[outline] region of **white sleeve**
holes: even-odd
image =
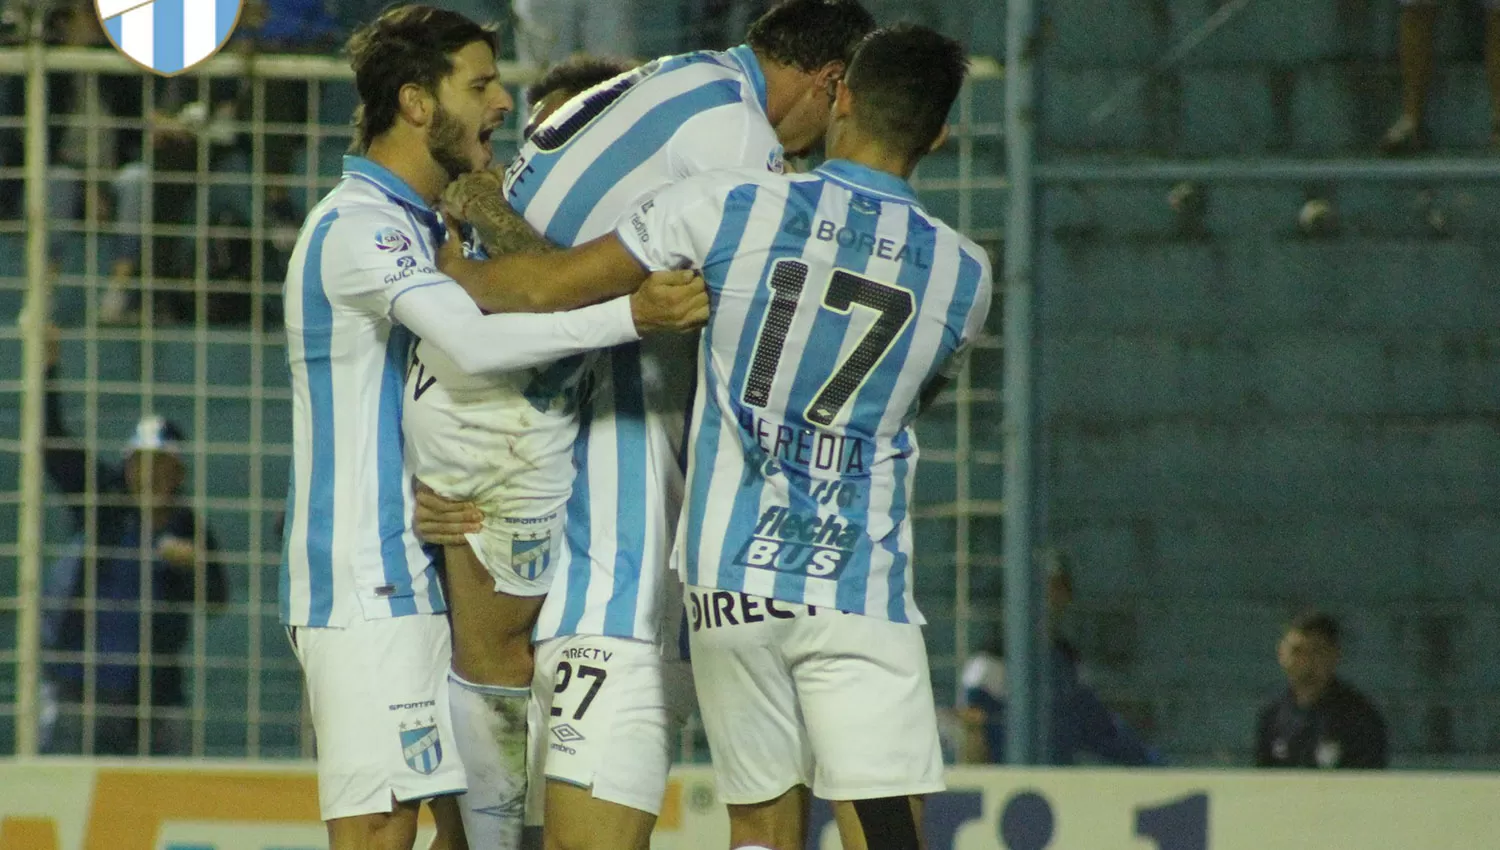
[[[557,313],[484,315],[456,282],[449,281],[444,285],[407,289],[392,302],[392,317],[427,343],[436,347],[467,375],[509,371],[547,364],[561,358],[639,340],[627,296],[571,311]]]
[[[969,242],[964,252],[981,266],[974,299],[954,351],[940,370],[941,376],[951,381],[956,379],[967,361],[974,342],[982,331],[990,311],[993,292],[993,283],[990,263],[984,250]]]
[[[651,196],[628,212],[617,227],[616,237],[650,271],[685,268],[703,268],[719,223],[725,212],[727,195],[737,186],[752,182],[743,170],[736,174],[719,173],[694,177],[671,185]]]
[[[755,106],[741,102],[705,110],[694,115],[681,125],[668,142],[669,163],[674,175],[681,179],[715,170],[753,168],[780,174],[783,169],[783,149],[767,119]]]
[[[453,283],[452,279],[436,268],[432,255],[437,246],[430,244],[431,234],[423,231],[413,220],[395,208],[360,207],[347,212],[331,223],[325,238],[325,259],[322,265],[324,291],[330,301],[373,316],[388,317],[395,301],[406,293],[430,286]]]

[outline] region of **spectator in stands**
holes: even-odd
[[[344,33],[344,28],[331,12],[327,0],[248,0],[244,6],[234,38],[238,41],[251,45],[254,50],[268,52],[310,52],[335,53]]]
[[[49,165],[84,172],[88,138],[92,133],[98,137],[98,166],[109,170],[117,164],[120,147],[132,141],[132,134],[111,126],[89,127],[77,120],[87,107],[89,76],[83,73],[53,72],[47,78],[47,105],[53,123],[48,132]],[[49,45],[68,47],[105,47],[108,41],[91,0],[62,0],[41,6],[43,40]],[[138,74],[128,78],[105,74],[95,77],[94,95],[99,111],[109,118],[138,117],[142,91]],[[56,177],[48,188],[49,216],[57,221],[78,221],[84,212],[85,184],[80,177]],[[24,77],[17,75],[0,79],[0,114],[19,117],[25,114]],[[20,218],[23,214],[24,185],[19,177],[0,181],[0,219]],[[34,10],[0,2],[0,31],[9,31],[19,43],[30,30],[29,17]],[[23,131],[18,128],[0,132],[0,167],[20,169],[24,159]]]
[[[1381,150],[1389,154],[1414,152],[1424,146],[1423,119],[1434,68],[1434,32],[1438,11],[1438,0],[1401,0],[1398,49],[1402,84],[1402,114],[1387,131],[1380,144]],[[1484,0],[1485,11],[1484,60],[1491,105],[1491,147],[1500,147],[1500,0]]]
[[[1340,628],[1336,618],[1314,610],[1296,617],[1285,631],[1278,646],[1278,660],[1288,679],[1288,688],[1261,709],[1256,725],[1255,762],[1258,767],[1376,769],[1388,766],[1387,732],[1384,720],[1370,700],[1335,675],[1340,658]]]
[[[112,126],[93,126],[81,120],[92,108],[105,119],[140,115],[141,85],[138,80],[107,75],[96,77],[79,72],[49,74],[47,104],[54,121],[60,122],[49,130],[49,164],[72,170],[79,176],[55,177],[48,187],[49,217],[56,221],[81,221],[86,208],[86,193],[97,190],[97,183],[85,182],[82,175],[91,167],[108,172],[118,166],[123,134]],[[91,0],[69,0],[53,5],[47,12],[44,32],[47,44],[68,47],[108,47],[108,41]],[[81,252],[78,238],[60,232],[54,238],[73,242],[72,252]],[[97,138],[95,161],[89,162],[90,136]],[[56,246],[51,250],[55,259],[64,251]],[[102,212],[103,206],[96,203],[95,209]]]
[[[181,227],[197,224],[199,191],[209,191],[208,227],[248,229],[251,217],[249,192],[213,191],[182,179],[198,170],[200,136],[208,137],[208,170],[213,173],[243,172],[249,164],[243,137],[233,128],[237,100],[226,96],[211,107],[200,101],[187,103],[175,111],[154,114],[149,129],[154,161],[148,163],[144,158],[123,165],[112,181],[114,215],[120,234],[114,242],[109,271],[109,285],[101,302],[101,320],[108,324],[133,324],[141,320],[146,304],[141,292],[143,233],[157,223]],[[162,324],[191,324],[198,320],[198,298],[206,299],[204,317],[213,324],[242,323],[250,320],[251,243],[247,236],[212,235],[208,239],[206,288],[197,286],[197,238],[179,233],[156,233],[151,237],[152,313],[144,319]],[[148,193],[151,204],[149,220],[144,216]]]
[[[634,6],[631,0],[513,0],[513,9],[516,19],[516,46],[519,60],[522,64],[534,67],[547,67],[561,62],[578,53],[608,56],[632,56],[636,48],[634,34]]]
[[[194,606],[204,604],[210,612],[227,601],[226,571],[214,558],[213,534],[205,528],[200,540],[197,517],[177,498],[187,470],[179,454],[183,435],[176,425],[159,417],[146,417],[135,427],[122,465],[99,464],[93,483],[96,511],[88,511],[81,498],[89,487],[87,455],[83,449],[59,446],[72,440],[63,422],[60,394],[49,388],[46,407],[46,468],[55,485],[66,495],[80,541],[75,554],[50,567],[47,579],[43,642],[47,651],[68,655],[46,666],[42,736],[46,753],[186,755],[189,751],[183,667],[178,657],[191,636]],[[85,727],[87,682],[93,682],[94,737],[91,751],[86,745]],[[48,381],[56,379],[58,351],[55,341],[49,347]],[[148,653],[149,675],[142,680],[141,655]],[[85,552],[83,542],[92,539],[97,554]],[[150,644],[142,645],[143,614]],[[91,649],[98,658],[78,658]],[[92,536],[85,526],[93,518]]]
[[[682,6],[686,19],[684,28],[689,40],[680,47],[685,50],[716,49],[727,49],[741,41],[750,24],[769,8],[772,0],[690,0]]]
[[[1134,766],[1162,764],[1160,754],[1146,745],[1120,716],[1106,707],[1095,691],[1084,682],[1080,653],[1058,628],[1058,622],[1073,600],[1073,584],[1067,564],[1058,562],[1050,573],[1048,584],[1048,606],[1051,623],[1049,748],[1044,755],[1044,764],[1071,765],[1085,757],[1112,764]],[[975,763],[1001,762],[1005,753],[1006,707],[1005,670],[1002,651],[992,650],[976,654],[966,664],[962,674],[963,704],[960,713],[964,734],[959,761]]]

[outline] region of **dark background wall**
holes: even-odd
[[[1450,765],[1500,757],[1500,667],[1490,650],[1500,630],[1500,272],[1500,179],[1461,182],[1203,181],[1201,220],[1182,219],[1167,202],[1172,182],[1053,185],[1043,195],[1041,264],[1040,469],[1048,506],[1045,540],[1076,555],[1080,603],[1071,621],[1104,691],[1181,762],[1221,762],[1247,759],[1255,707],[1280,683],[1273,653],[1281,622],[1300,606],[1318,605],[1344,617],[1349,634],[1345,672],[1386,710],[1400,762]],[[1111,160],[1247,157],[1366,157],[1398,110],[1394,3],[1336,0],[1254,2],[1184,62],[1123,97],[1110,119],[1091,124],[1088,114],[1201,22],[1218,5],[1197,0],[1055,0],[1048,4],[1044,145],[1049,158],[1107,154]],[[1430,108],[1433,143],[1446,155],[1485,158],[1490,115],[1479,57],[1479,4],[1444,4],[1438,38],[1440,69]],[[1333,232],[1309,237],[1297,227],[1298,211],[1311,196],[1331,200],[1339,221]]]

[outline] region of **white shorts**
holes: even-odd
[[[773,800],[796,785],[809,785],[817,797],[830,800],[854,800],[934,793],[944,789],[942,758],[927,657],[920,627],[830,609],[776,601],[741,593],[689,587],[687,593],[692,669],[721,799],[730,804],[752,804]]]
[[[573,446],[577,434],[576,399],[585,360],[571,359],[544,367],[478,376],[463,375],[440,350],[421,342],[413,353],[402,416],[406,459],[417,478],[447,499],[475,502],[484,516],[482,530],[465,536],[472,550],[494,579],[496,591],[516,596],[542,596],[550,589],[563,533],[563,509],[574,481]]]
[[[447,683],[451,654],[449,627],[443,614],[422,614],[358,621],[348,628],[291,628],[294,652],[303,668],[316,739],[320,809],[323,820],[392,811],[392,800],[417,800],[466,791],[465,771],[453,742]]]
[[[647,642],[618,638],[578,635],[550,639],[537,645],[530,724],[528,824],[542,823],[547,779],[590,789],[594,798],[659,815],[670,768],[673,739],[693,705],[688,662],[664,658],[659,647]]]

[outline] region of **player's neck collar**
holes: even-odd
[[[892,174],[876,170],[850,160],[834,159],[825,162],[815,170],[834,181],[848,186],[892,199],[920,206],[916,193],[907,181]]]
[[[365,157],[353,155],[345,155],[343,161],[343,170],[346,177],[353,176],[364,180],[374,185],[391,198],[420,212],[432,214],[431,206],[407,183],[388,169]]]
[[[768,109],[768,98],[766,80],[753,49],[746,44],[742,44],[727,51],[728,55],[735,59],[743,68],[755,92],[759,103],[764,111]]]

